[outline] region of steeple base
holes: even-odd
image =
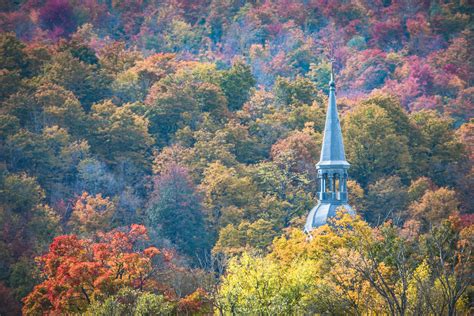
[[[314,229],[327,223],[328,218],[335,217],[338,209],[345,209],[349,214],[354,215],[356,214],[354,210],[347,204],[343,203],[339,204],[335,203],[329,203],[319,202],[310,212],[308,215],[304,230],[307,234]]]

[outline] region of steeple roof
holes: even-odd
[[[333,167],[348,167],[349,163],[346,161],[343,141],[340,123],[337,109],[335,91],[335,84],[333,72],[331,70],[331,79],[329,83],[330,88],[329,91],[329,98],[325,126],[323,141],[320,160],[317,166]]]
[[[316,166],[318,170],[319,189],[318,194],[318,204],[309,212],[304,230],[308,233],[314,229],[327,223],[329,218],[336,216],[337,210],[341,208],[345,210],[351,215],[355,215],[355,212],[348,203],[347,180],[348,176],[347,171],[349,164],[345,159],[345,155],[342,134],[337,110],[335,94],[335,85],[333,73],[331,71],[331,76],[328,107],[327,111],[323,142],[320,161]]]

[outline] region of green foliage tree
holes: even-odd
[[[230,120],[229,122],[214,134],[214,139],[220,142],[224,142],[229,145],[229,152],[234,155],[238,162],[245,163],[254,163],[261,160],[265,155],[265,148],[260,143],[258,138],[250,134],[248,126],[241,124],[236,120]]]
[[[395,176],[383,178],[370,185],[369,183],[366,199],[366,210],[364,213],[364,218],[368,221],[377,225],[379,225],[390,219],[399,223],[402,219],[406,218],[406,214],[403,212],[408,204],[409,201],[408,196],[407,187],[403,185],[399,177]]]
[[[273,239],[277,236],[272,223],[263,219],[260,219],[252,223],[243,220],[236,228],[232,223],[220,229],[219,236],[213,249],[213,253],[223,253],[229,256],[243,253],[245,251],[260,251],[264,252],[267,251]]]
[[[291,165],[284,160],[280,162],[261,162],[252,168],[253,176],[258,188],[263,194],[263,196],[259,207],[260,211],[259,217],[272,221],[276,227],[281,228],[286,227],[310,208],[314,202],[314,198],[312,192],[307,189],[311,182],[308,176],[304,173],[299,173],[291,171]]]
[[[218,123],[228,117],[227,100],[221,88],[213,77],[217,75],[217,71],[211,67],[192,65],[188,67],[184,66],[176,74],[171,74],[155,83],[150,90],[146,100],[148,107],[147,116],[152,123],[150,130],[156,137],[161,142],[167,143],[172,133],[176,132],[180,125],[185,124],[193,128],[200,119],[201,112],[208,113],[214,117]]]
[[[97,65],[93,65],[86,63],[75,57],[68,51],[59,52],[53,56],[50,62],[44,67],[42,79],[47,82],[51,82],[60,86],[74,93],[81,103],[87,112],[93,103],[102,99],[109,94],[109,90],[110,78],[105,75]]]
[[[419,170],[418,173],[427,176],[440,186],[444,186],[452,184],[459,171],[458,164],[462,161],[465,154],[463,146],[455,136],[452,126],[452,119],[444,117],[433,111],[420,111],[422,112],[413,113],[410,118],[413,123],[421,133],[420,153],[415,157],[418,164],[415,168]]]
[[[203,193],[204,197],[203,202],[209,215],[208,216],[215,231],[224,226],[231,223],[238,224],[243,218],[250,219],[255,218],[256,206],[259,200],[259,196],[254,193],[258,191],[251,177],[244,175],[240,175],[236,169],[227,167],[218,161],[209,164],[204,172],[204,176],[200,185],[200,189]]]
[[[189,51],[194,51],[198,50],[201,42],[201,34],[202,30],[201,27],[197,27],[188,23],[187,21],[180,19],[173,19],[166,29],[169,31],[162,35],[162,42],[160,46],[161,49],[168,52]]]
[[[20,86],[21,79],[27,75],[28,75],[28,58],[24,50],[26,46],[18,39],[17,39],[13,33],[9,33],[3,32],[0,36],[0,81],[1,85],[0,94],[0,101],[4,99],[9,95],[17,91]]]
[[[317,90],[313,82],[306,78],[302,77],[298,77],[293,80],[281,77],[280,77],[276,80],[274,89],[275,99],[276,103],[281,106],[299,105],[306,104],[308,105],[313,103],[313,101],[317,98],[318,94]]]
[[[121,316],[130,315],[138,316],[155,315],[170,315],[175,307],[169,302],[164,299],[163,295],[156,294],[148,292],[142,292],[129,288],[122,288],[116,295],[108,297],[105,301],[94,301],[83,315],[96,315],[100,316],[113,315]]]
[[[254,86],[256,82],[251,72],[251,68],[246,64],[242,61],[238,60],[232,64],[232,66],[229,70],[223,71],[221,77],[221,81],[220,85],[226,97],[228,102],[228,106],[231,111],[235,111],[241,109],[243,105],[248,99],[250,95],[250,89]]]
[[[309,78],[314,82],[318,90],[327,92],[328,87],[328,83],[330,80],[331,69],[331,65],[329,61],[322,61],[318,63],[317,64],[313,63],[310,64],[310,70],[308,74]]]
[[[31,258],[34,254],[45,250],[51,239],[60,229],[59,225],[59,218],[49,206],[44,204],[45,192],[39,185],[36,179],[23,174],[1,174],[0,179],[0,227],[3,233],[0,239],[0,252],[2,256],[0,267],[0,280],[10,285],[14,290],[13,294],[18,300],[31,290],[38,278]]]
[[[151,155],[150,146],[155,142],[148,132],[149,122],[147,118],[133,112],[130,106],[125,106],[119,107],[115,105],[109,100],[92,106],[92,121],[90,142],[92,151],[97,153],[113,166],[118,166],[125,162],[131,162],[133,168],[139,172],[150,168],[150,164],[149,159]]]
[[[28,172],[35,176],[49,194],[53,191],[62,189],[60,185],[62,181],[71,180],[74,176],[76,171],[75,169],[79,161],[80,156],[87,155],[88,147],[86,143],[78,142],[72,142],[70,136],[66,130],[56,126],[52,126],[44,129],[41,134],[36,134],[23,129],[8,138],[6,144],[10,149],[8,160],[11,170]]]
[[[364,186],[373,181],[381,177],[391,174],[399,175],[402,180],[407,179],[410,171],[408,167],[411,161],[408,145],[408,141],[406,136],[397,134],[394,121],[392,121],[387,111],[380,107],[375,105],[360,105],[351,112],[347,114],[343,121],[346,150],[348,160],[352,165],[350,171],[351,176]]]
[[[67,129],[70,134],[78,138],[85,136],[84,131],[87,127],[87,117],[80,103],[73,93],[64,89],[63,87],[50,83],[43,84],[22,90],[5,101],[4,106],[7,113],[14,115],[19,119],[21,126],[38,133],[45,127],[57,125],[62,128]]]
[[[157,230],[160,235],[169,240],[181,251],[196,260],[197,259],[204,256],[209,249],[210,242],[200,198],[193,185],[186,169],[175,165],[171,165],[160,175],[155,178],[155,189],[149,202],[146,212],[150,226]]]
[[[24,51],[25,45],[12,33],[3,33],[0,37],[0,56],[2,56],[0,64],[0,68],[10,70],[27,71],[26,67],[28,66],[27,60],[27,56]]]

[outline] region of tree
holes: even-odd
[[[363,212],[365,208],[365,195],[364,190],[356,181],[352,180],[348,180],[347,183],[348,192],[349,204],[357,211],[361,211]]]
[[[250,134],[248,126],[243,125],[236,120],[231,120],[221,129],[215,132],[215,137],[217,140],[221,140],[232,146],[229,149],[232,154],[234,154],[237,160],[242,163],[252,163],[261,160],[265,154],[265,150],[256,137]]]
[[[381,177],[391,174],[399,175],[403,182],[409,175],[408,165],[412,158],[409,153],[407,136],[396,134],[395,122],[390,119],[389,114],[383,109],[375,105],[360,105],[351,112],[346,115],[343,122],[346,151],[348,160],[351,164],[350,175],[365,187],[369,183]]]
[[[126,49],[126,43],[122,41],[115,41],[108,44],[104,47],[100,49],[98,53],[99,61],[103,69],[115,77],[120,73],[129,69],[142,59],[141,53],[138,51]]]
[[[125,287],[125,288],[120,289],[116,295],[110,296],[104,301],[97,300],[93,302],[84,314],[92,316],[97,315],[104,316],[113,314],[114,315],[134,315],[138,316],[147,315],[166,315],[171,313],[174,307],[172,303],[166,300],[163,295],[150,292],[144,292],[136,290],[132,288]]]
[[[55,191],[60,192],[65,188],[63,184],[73,179],[75,175],[75,169],[79,161],[81,156],[87,156],[88,150],[88,145],[84,142],[72,142],[71,137],[67,131],[57,126],[52,126],[43,129],[42,134],[37,134],[21,128],[16,134],[10,136],[5,144],[10,148],[7,162],[12,171],[21,172],[27,172],[37,177],[39,182],[48,193]]]
[[[77,189],[81,192],[87,191],[91,194],[103,194],[108,196],[112,196],[123,190],[123,183],[117,179],[108,166],[105,163],[94,158],[87,157],[83,157],[78,164],[77,169]]]
[[[315,84],[318,90],[321,91],[328,92],[328,84],[330,80],[331,70],[331,65],[329,61],[327,61],[323,60],[316,64],[312,63],[310,65],[310,70],[308,74],[308,75]]]
[[[187,313],[196,314],[207,313],[211,313],[212,307],[208,298],[208,293],[204,290],[202,288],[198,288],[197,290],[183,298],[178,302],[178,312],[184,313],[189,314]]]
[[[97,65],[99,62],[99,60],[95,53],[95,51],[90,47],[86,44],[87,39],[81,37],[81,35],[85,35],[85,30],[81,30],[75,33],[72,39],[68,41],[63,40],[59,42],[58,49],[61,52],[66,51],[70,52],[73,57],[87,64],[92,65]]]
[[[217,300],[219,305],[224,312],[229,313],[242,314],[255,313],[265,315],[286,315],[300,312],[304,310],[299,308],[301,299],[304,294],[304,279],[314,277],[314,269],[305,264],[306,274],[300,275],[287,273],[277,262],[265,257],[255,257],[245,253],[239,258],[235,258],[230,262],[227,270],[227,274],[222,283]],[[302,268],[297,272],[303,272]]]
[[[20,305],[15,299],[12,294],[12,291],[2,283],[0,283],[0,300],[1,304],[0,311],[3,315],[18,315],[21,313],[21,309]]]
[[[141,291],[151,291],[156,284],[152,259],[161,252],[155,247],[149,247],[142,251],[135,251],[134,247],[139,243],[147,238],[145,226],[133,225],[127,232],[114,231],[99,235],[97,243],[87,239],[80,239],[75,235],[65,235],[56,237],[50,246],[49,252],[38,258],[43,273],[46,279],[35,287],[31,293],[23,299],[23,313],[27,315],[42,313],[61,313],[84,312],[88,309],[90,304],[96,300],[102,301],[117,293],[123,288],[132,288]]]
[[[109,51],[104,57],[104,66],[109,69],[109,63],[119,64],[121,58],[126,59],[120,63],[124,63],[126,65],[116,65],[122,68],[127,68],[115,75],[115,79],[112,84],[112,88],[115,96],[119,98],[123,103],[130,102],[143,102],[153,84],[163,78],[167,75],[174,72],[176,67],[175,54],[154,54],[145,59],[136,61],[135,65],[125,66],[132,63],[132,60],[128,61],[128,58],[135,58],[132,56],[127,58],[128,54],[124,56],[109,56],[114,51]],[[115,53],[118,54],[123,54],[123,50]]]
[[[205,254],[209,249],[209,239],[200,197],[197,192],[189,176],[187,169],[176,165],[170,165],[166,170],[154,179],[154,191],[149,202],[146,212],[148,219],[149,225],[153,227],[158,231],[160,235],[169,240],[181,251],[187,255],[196,259]]]
[[[474,159],[474,121],[464,124],[456,131],[459,141],[465,145],[466,156],[470,159],[463,159],[462,165],[463,165],[461,174],[457,177],[456,184],[456,188],[459,193],[459,197],[461,202],[461,207],[468,212],[472,211],[474,206],[470,203],[471,199],[471,189],[474,178],[474,168],[471,167],[471,163]]]
[[[259,199],[258,190],[250,177],[245,175],[240,175],[238,171],[234,168],[223,165],[219,160],[208,165],[204,172],[204,176],[200,185],[200,189],[203,193],[203,203],[209,213],[208,219],[211,223],[214,230],[218,232],[221,227],[231,223],[238,224],[243,218],[252,219],[255,214],[256,209]]]
[[[226,96],[228,102],[228,106],[231,111],[235,111],[241,109],[243,105],[248,99],[250,95],[250,89],[254,86],[256,82],[252,75],[250,67],[241,60],[238,60],[233,63],[232,67],[228,70],[223,71],[220,85],[223,91]]]
[[[456,216],[452,216],[449,220],[444,220],[440,225],[430,229],[430,233],[422,238],[422,248],[427,259],[426,261],[432,274],[432,281],[431,286],[422,289],[423,293],[427,298],[432,311],[435,310],[438,314],[456,315],[458,310],[462,308],[459,303],[461,299],[473,281],[472,270],[472,256],[473,224],[463,229],[458,226],[459,220]]]
[[[288,227],[292,221],[296,219],[313,206],[314,200],[313,192],[309,188],[311,181],[309,177],[304,173],[291,172],[291,164],[284,160],[279,162],[262,162],[252,167],[254,180],[259,190],[263,193],[259,207],[259,217],[270,220],[274,223],[275,227],[281,228]]]
[[[27,56],[24,51],[25,45],[12,33],[5,32],[1,34],[0,39],[0,56],[2,56],[0,64],[0,69],[15,70],[25,73],[27,70],[28,63]]]
[[[265,252],[271,244],[272,240],[276,237],[276,233],[271,222],[261,219],[260,219],[252,223],[243,220],[237,227],[231,224],[228,225],[220,229],[219,236],[213,249],[213,253],[223,253],[230,256],[242,253],[246,251],[256,251]]]
[[[0,36],[0,82],[2,87],[0,90],[0,101],[17,91],[21,86],[20,82],[22,77],[26,76],[28,73],[28,59],[25,53],[25,45],[15,37],[14,33],[9,33],[3,32]]]
[[[73,135],[77,137],[84,136],[84,130],[87,126],[87,117],[80,103],[73,93],[58,85],[46,82],[40,85],[33,86],[29,89],[22,90],[5,101],[5,107],[8,113],[14,115],[19,119],[21,126],[37,133],[46,127],[54,126],[55,125],[68,130]]]
[[[187,149],[179,145],[172,145],[174,146],[165,147],[159,152],[154,150],[153,173],[156,174],[160,174],[163,172],[165,172],[169,165],[175,164],[178,165],[185,166],[185,163],[184,163]]]
[[[416,157],[417,169],[420,170],[419,174],[427,176],[440,186],[445,186],[454,183],[459,171],[458,166],[465,154],[463,144],[456,139],[452,126],[452,120],[446,117],[441,116],[437,113],[433,111],[422,111],[412,114],[410,118],[413,123],[419,130],[422,136],[420,147],[423,151]]]
[[[316,99],[318,95],[317,90],[313,82],[306,78],[298,77],[294,80],[290,80],[285,78],[280,77],[276,80],[274,89],[275,99],[276,103],[284,107],[292,105],[300,105],[305,104],[310,105]]]
[[[42,25],[45,29],[50,30],[56,36],[67,35],[75,30],[76,26],[76,21],[73,8],[69,2],[64,0],[48,0],[41,9],[39,13],[39,17]]]
[[[90,110],[92,104],[104,98],[109,94],[108,87],[111,79],[104,75],[96,65],[91,65],[76,58],[68,51],[63,52],[59,52],[53,56],[51,61],[44,67],[42,79],[47,82],[51,82],[73,92],[79,100],[86,111]]]
[[[178,18],[173,19],[168,27],[167,31],[162,38],[162,43],[158,49],[169,52],[174,52],[187,51],[196,52],[199,48],[200,43],[201,45],[201,27],[196,27],[196,25],[192,25]]]
[[[430,179],[426,177],[421,177],[411,182],[410,186],[408,188],[408,197],[410,202],[419,201],[417,200],[421,199],[428,190],[434,190],[435,186],[434,185]]]
[[[414,270],[414,267],[410,257],[413,245],[407,242],[398,236],[396,228],[388,223],[372,233],[365,223],[356,224],[352,221],[353,225],[357,225],[352,232],[347,232],[350,250],[337,252],[334,259],[333,264],[341,263],[341,270],[351,270],[364,281],[369,283],[370,287],[380,296],[381,300],[384,304],[384,310],[389,312],[392,315],[403,315],[407,312],[408,298],[408,281]],[[343,225],[343,230],[352,229],[346,224],[342,224],[344,220],[335,222],[338,225]],[[337,281],[337,275],[336,274],[336,284],[343,285]]]
[[[307,173],[311,178],[315,178],[315,171],[316,173],[315,165],[319,158],[322,139],[321,134],[316,133],[309,128],[306,128],[302,131],[295,131],[285,138],[280,140],[271,147],[271,156],[274,161],[278,163],[281,162],[289,163],[291,172]]]
[[[77,200],[72,210],[71,217],[69,221],[69,224],[74,232],[83,235],[93,234],[99,231],[105,231],[110,230],[116,207],[112,201],[108,198],[103,198],[101,194],[98,194],[94,196],[90,195],[86,192],[84,192]]]
[[[199,65],[184,66],[174,74],[169,75],[154,84],[150,90],[145,102],[150,107],[147,112],[147,116],[153,124],[151,126],[150,131],[155,134],[157,139],[165,144],[169,141],[170,137],[178,128],[183,123],[192,127],[196,126],[202,112],[209,113],[219,123],[228,117],[227,100],[222,90],[215,81],[214,76],[218,76],[217,71],[208,65]]]
[[[385,110],[387,115],[394,124],[395,131],[399,135],[403,135],[407,137],[409,142],[410,152],[411,152],[416,148],[411,148],[414,147],[419,146],[420,138],[420,134],[416,127],[410,120],[410,118],[406,111],[402,107],[399,100],[395,97],[391,95],[378,92],[373,92],[368,98],[363,100],[360,104],[367,105],[375,105]]]
[[[439,224],[445,219],[452,215],[456,215],[459,210],[459,202],[456,197],[456,192],[447,188],[440,188],[433,191],[429,190],[422,196],[420,200],[412,203],[409,207],[410,215],[414,218],[421,221],[425,230],[430,228],[431,226]]]
[[[341,80],[343,83],[342,87],[356,90],[360,90],[368,92],[376,88],[383,87],[390,74],[394,70],[395,66],[394,61],[390,59],[388,54],[377,48],[373,49],[367,49],[352,55],[348,57],[347,64],[341,73]]]
[[[383,178],[371,184],[369,184],[366,199],[366,208],[364,215],[367,221],[379,225],[388,220],[391,219],[397,223],[406,217],[406,216],[403,212],[408,204],[408,195],[406,186],[403,185],[399,177],[395,176]]]
[[[39,185],[35,178],[22,174],[6,174],[0,175],[0,228],[2,232],[0,239],[0,251],[2,258],[0,265],[0,280],[12,289],[12,294],[18,300],[31,290],[38,278],[32,263],[32,258],[35,253],[44,251],[52,238],[60,231],[59,222],[59,217],[48,205],[44,204],[45,192]],[[5,294],[7,300],[9,294]]]
[[[93,131],[90,139],[90,143],[93,151],[98,153],[104,158],[106,162],[115,167],[131,162],[130,171],[139,173],[148,170],[150,166],[149,158],[151,154],[150,146],[155,142],[148,132],[149,122],[147,118],[133,112],[131,105],[119,107],[108,100],[92,106]]]

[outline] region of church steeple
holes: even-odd
[[[329,97],[326,118],[320,161],[316,165],[318,173],[319,185],[319,189],[318,193],[319,203],[309,213],[305,227],[305,231],[309,232],[313,229],[322,225],[326,224],[328,218],[335,216],[338,208],[342,207],[350,213],[354,215],[354,212],[348,204],[347,183],[347,170],[350,165],[346,160],[341,128],[337,109],[335,92],[336,88],[333,71],[331,69],[331,79],[329,83]]]
[[[336,165],[334,164],[349,166],[345,158],[344,148],[342,134],[336,103],[336,98],[335,93],[336,87],[332,70],[331,72],[331,79],[329,83],[329,98],[326,117],[324,135],[320,159],[318,166],[325,165]]]

